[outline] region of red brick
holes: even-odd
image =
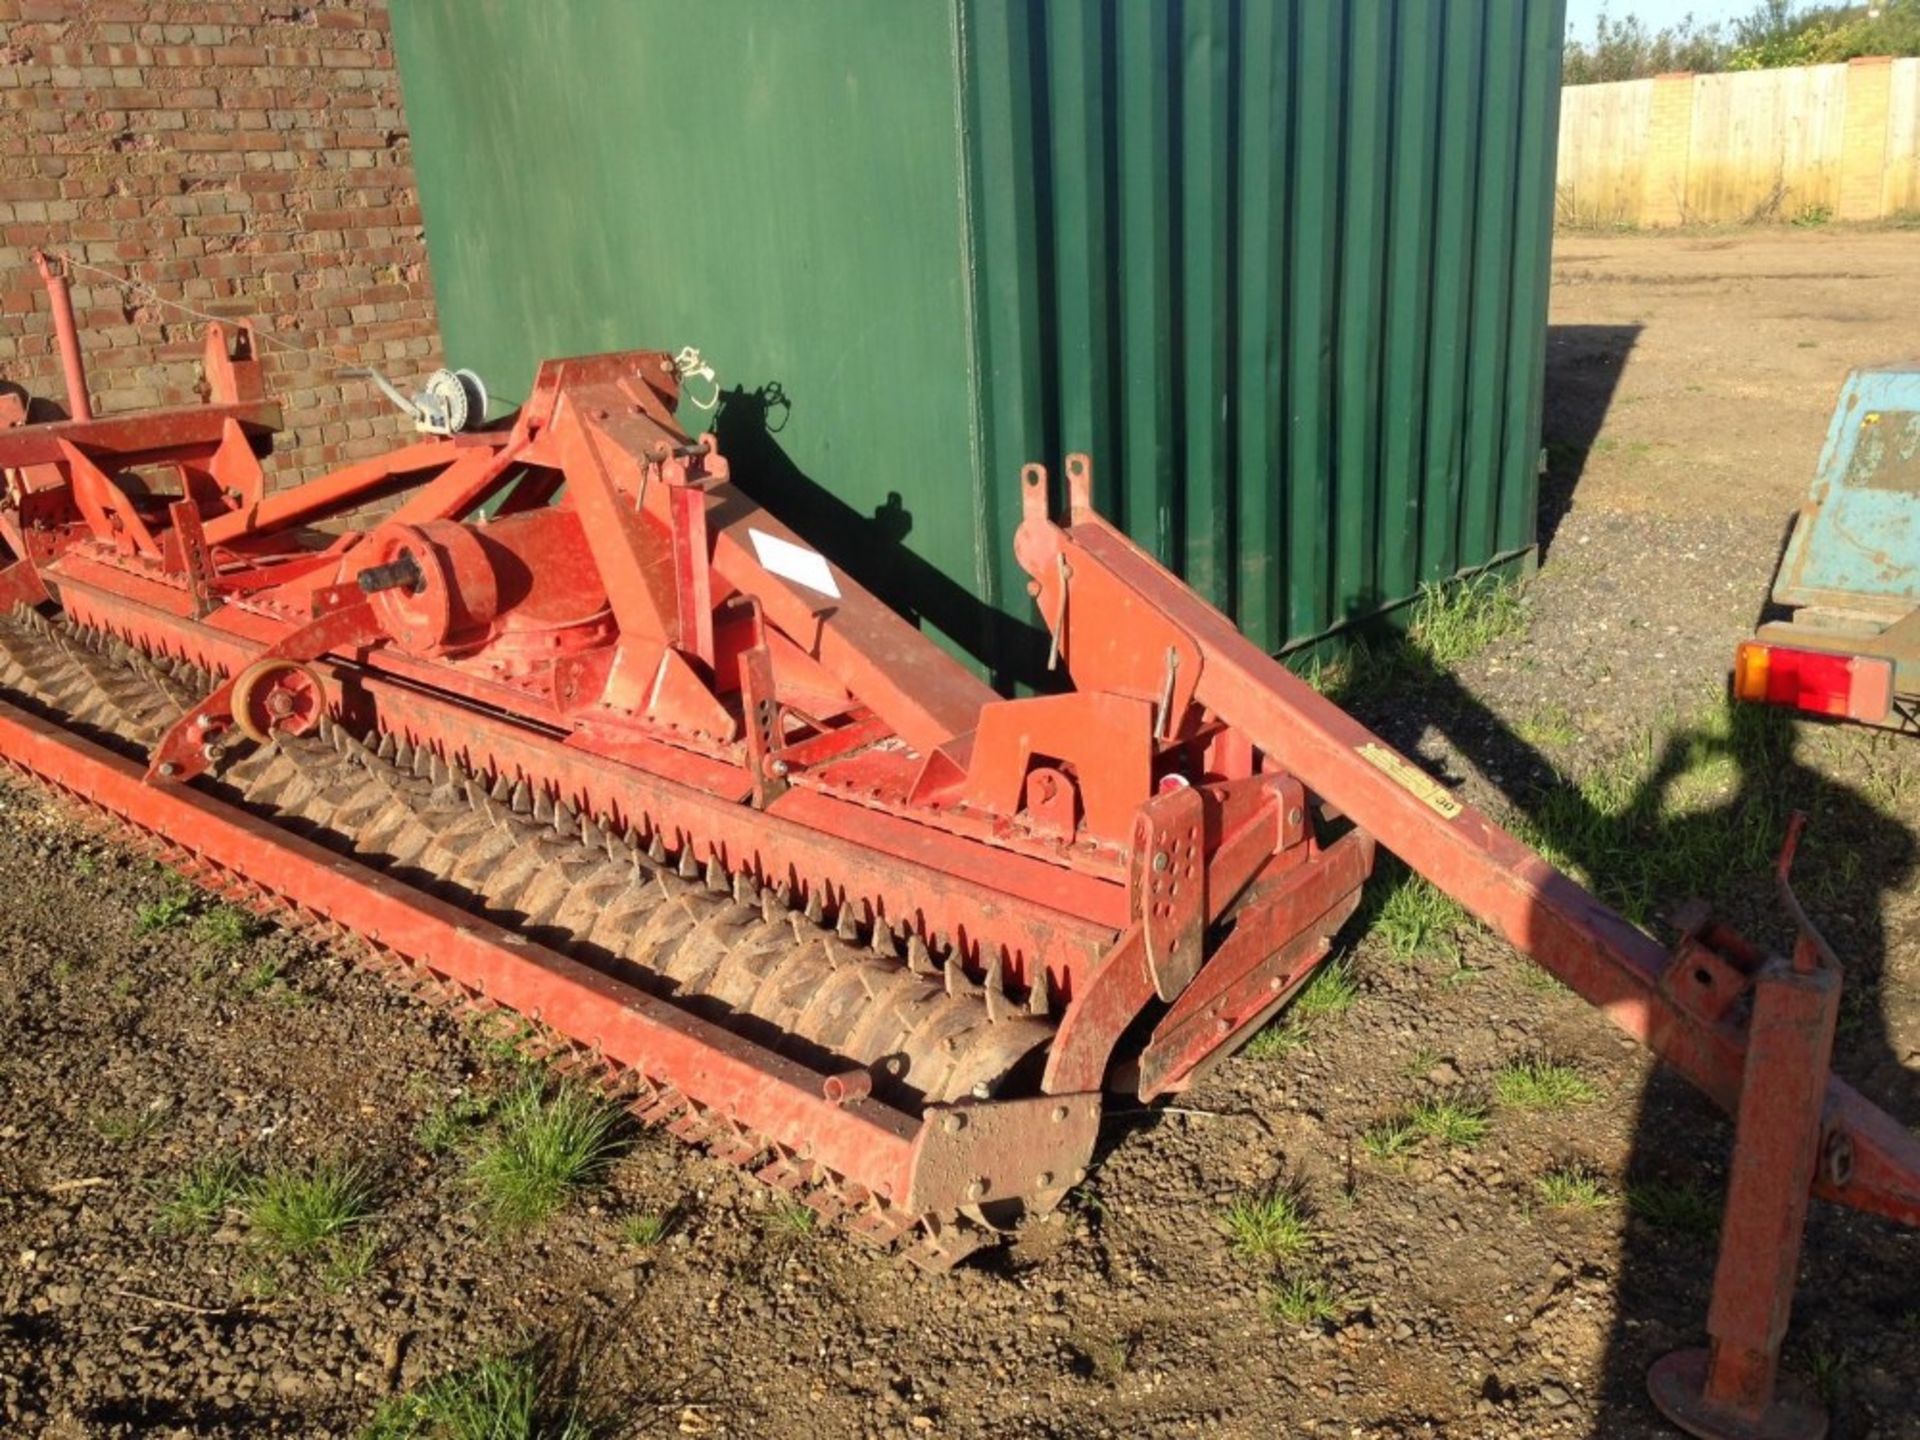
[[[319,353],[268,351],[267,375],[291,422],[276,474],[302,473],[388,447],[401,437],[400,420],[359,386],[344,391],[331,374],[355,358],[429,369],[438,351],[404,121],[382,3],[318,0],[305,24],[273,19],[269,6],[235,0],[87,0],[80,26],[76,0],[0,0],[6,41],[32,51],[0,89],[0,237],[0,308],[8,373],[39,393],[58,393],[60,383],[43,296],[23,258],[28,247],[55,244],[212,314],[272,313],[271,328]],[[200,344],[195,326],[127,319],[117,284],[89,277],[74,290],[82,323],[98,342],[91,353],[96,390],[116,408],[190,399]]]

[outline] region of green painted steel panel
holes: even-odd
[[[1007,681],[1030,677],[1041,649],[1011,547],[1021,463],[1089,449],[1107,512],[1275,650],[1406,601],[1421,584],[1524,552],[1533,542],[1562,0],[705,0],[391,0],[446,350],[512,396],[543,355],[620,346],[701,346],[728,390],[715,423],[744,483],[875,588]]]

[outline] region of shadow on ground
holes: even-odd
[[[1841,957],[1845,978],[1833,1069],[1905,1125],[1920,1121],[1920,1077],[1907,1069],[1893,1044],[1883,989],[1885,956],[1903,938],[1885,929],[1886,899],[1912,886],[1920,846],[1885,796],[1874,796],[1810,761],[1817,728],[1776,710],[1724,703],[1669,723],[1650,722],[1643,745],[1577,775],[1563,770],[1448,673],[1405,646],[1376,656],[1351,704],[1403,749],[1412,749],[1430,726],[1479,771],[1504,777],[1514,829],[1615,908],[1665,941],[1674,938],[1666,917],[1696,895],[1750,939],[1773,953],[1788,953],[1795,933],[1777,897],[1772,866],[1792,813],[1809,817],[1794,882],[1804,905]],[[1616,1316],[1600,1381],[1594,1440],[1646,1429],[1655,1419],[1644,1385],[1647,1366],[1670,1350],[1702,1344],[1716,1248],[1710,1225],[1724,1186],[1733,1127],[1719,1110],[1673,1072],[1661,1066],[1644,1087],[1623,1180],[1629,1205],[1620,1259]],[[1810,1383],[1833,1408],[1833,1440],[1870,1433],[1850,1403],[1843,1357],[1870,1332],[1898,1322],[1913,1304],[1892,1224],[1816,1203],[1808,1229],[1802,1283],[1785,1352],[1787,1373]],[[1640,1196],[1674,1198],[1702,1214],[1693,1226],[1642,1212]],[[1899,744],[1894,737],[1859,736],[1860,745]]]

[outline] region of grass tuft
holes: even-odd
[[[1420,1135],[1434,1140],[1448,1148],[1460,1149],[1471,1148],[1485,1137],[1489,1124],[1484,1106],[1476,1100],[1457,1095],[1421,1098],[1407,1112],[1407,1123]]]
[[[338,1236],[327,1244],[323,1277],[329,1290],[341,1290],[371,1274],[383,1248],[379,1236],[369,1229],[363,1229],[346,1236]]]
[[[437,1378],[418,1390],[385,1400],[360,1434],[360,1440],[591,1440],[608,1432],[605,1426],[596,1422],[553,1367],[534,1351],[517,1355],[488,1358],[463,1371]]]
[[[1466,909],[1425,879],[1395,862],[1389,867],[1383,867],[1371,929],[1381,939],[1394,959],[1409,962],[1422,959],[1456,959],[1460,952],[1458,935],[1474,923]]]
[[[1314,1236],[1299,1188],[1288,1186],[1233,1200],[1222,1218],[1234,1253],[1243,1259],[1278,1264],[1296,1258],[1306,1251]]]
[[[1499,575],[1484,574],[1453,584],[1424,583],[1407,632],[1408,645],[1436,670],[1452,670],[1495,642],[1521,629],[1527,620],[1520,585]]]
[[[160,899],[141,906],[137,912],[137,934],[149,934],[176,928],[186,923],[190,916],[196,897],[192,889],[180,888],[171,891]]]
[[[280,1254],[294,1256],[337,1245],[355,1227],[363,1224],[373,1211],[374,1191],[373,1179],[363,1167],[342,1162],[322,1160],[301,1168],[282,1163],[273,1164],[246,1192],[241,1204],[251,1230]]]
[[[260,933],[262,927],[257,918],[247,911],[231,905],[218,905],[201,915],[193,924],[193,937],[205,947],[217,951],[230,951],[239,948]]]
[[[779,1199],[774,1202],[764,1218],[765,1228],[775,1236],[788,1239],[800,1239],[812,1234],[817,1227],[818,1217],[814,1209],[802,1201],[790,1199]]]
[[[663,1242],[672,1230],[672,1216],[665,1214],[644,1213],[627,1216],[619,1227],[622,1238],[628,1245],[640,1248],[652,1248]]]
[[[1628,1183],[1626,1190],[1626,1203],[1631,1214],[1656,1228],[1695,1238],[1708,1238],[1717,1234],[1720,1222],[1720,1207],[1715,1198],[1695,1183],[1651,1179]]]
[[[492,1129],[478,1141],[469,1164],[469,1180],[478,1191],[482,1208],[494,1224],[507,1229],[525,1228],[544,1221],[564,1206],[573,1195],[599,1178],[617,1152],[620,1109],[605,1098],[572,1085],[549,1086],[540,1075],[527,1075],[500,1103]]]
[[[1345,1012],[1353,1006],[1359,995],[1359,987],[1354,978],[1350,961],[1343,958],[1324,963],[1300,991],[1290,1006],[1294,1018],[1304,1026],[1311,1027],[1318,1022]]]
[[[1535,1110],[1560,1110],[1594,1101],[1598,1093],[1594,1085],[1570,1065],[1541,1057],[1529,1057],[1510,1062],[1495,1075],[1495,1093],[1502,1104],[1518,1109]]]
[[[156,1228],[164,1233],[185,1234],[209,1231],[217,1226],[228,1210],[239,1204],[246,1189],[246,1177],[238,1161],[231,1157],[221,1156],[199,1160],[177,1181],[171,1193],[160,1205]]]
[[[1557,1209],[1600,1209],[1612,1203],[1601,1179],[1590,1171],[1578,1166],[1562,1166],[1549,1171],[1535,1179],[1535,1189],[1543,1205]]]
[[[492,1112],[492,1103],[486,1096],[466,1095],[432,1109],[420,1121],[414,1132],[414,1141],[424,1153],[437,1156],[454,1151]]]
[[[170,1109],[164,1101],[155,1101],[141,1108],[98,1112],[89,1117],[93,1128],[103,1140],[116,1145],[134,1145],[149,1139],[167,1124],[172,1117]]]
[[[1399,1160],[1419,1142],[1420,1132],[1405,1116],[1378,1122],[1362,1133],[1362,1147],[1371,1158],[1383,1162]]]
[[[1304,1276],[1291,1276],[1278,1281],[1267,1291],[1266,1304],[1269,1314],[1278,1321],[1298,1327],[1324,1325],[1332,1321],[1339,1312],[1332,1290],[1323,1280]]]
[[[1307,1029],[1290,1015],[1283,1015],[1256,1032],[1241,1048],[1239,1053],[1255,1060],[1269,1060],[1281,1058],[1304,1046],[1308,1039]]]

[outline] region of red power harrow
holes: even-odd
[[[1178,1091],[1267,1020],[1310,976],[1356,905],[1379,839],[1735,1114],[1738,1129],[1706,1350],[1668,1358],[1653,1373],[1654,1398],[1684,1428],[1718,1437],[1821,1434],[1820,1413],[1773,1394],[1809,1196],[1920,1223],[1920,1144],[1828,1072],[1841,971],[1790,897],[1803,937],[1791,957],[1767,956],[1701,912],[1670,951],[1633,927],[1289,673],[1092,510],[1090,462],[1068,458],[1064,524],[1051,517],[1048,475],[1029,466],[1016,551],[1072,692],[1005,701],[733,487],[715,442],[675,423],[680,375],[668,354],[638,351],[546,363],[510,427],[434,437],[289,489],[269,490],[260,463],[275,425],[246,331],[208,334],[206,404],[92,419],[61,275],[49,269],[74,419],[37,425],[0,410],[1,531],[16,557],[0,579],[0,757],[125,824],[199,880],[353,936],[414,986],[519,1014],[631,1091],[637,1112],[928,1265],[951,1265],[1023,1213],[1052,1207],[1090,1165],[1105,1093],[1150,1100]],[[391,507],[370,529],[320,527],[374,501]]]

